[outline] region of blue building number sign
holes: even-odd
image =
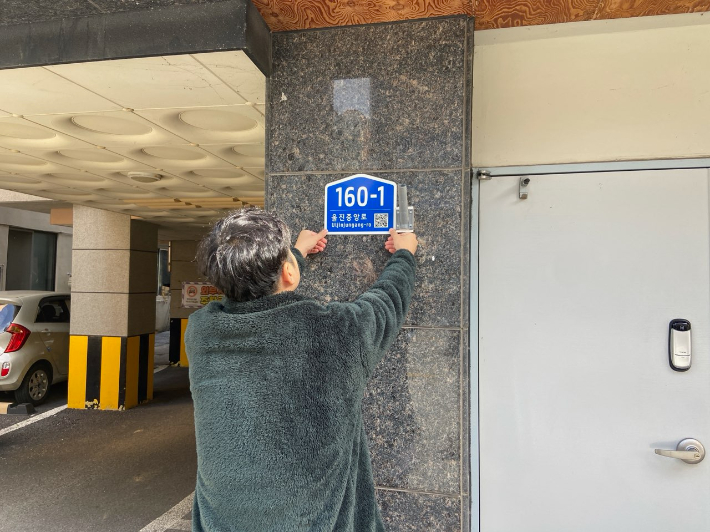
[[[396,227],[396,209],[397,185],[393,182],[364,174],[358,174],[327,184],[325,188],[325,221],[324,225],[330,234],[378,234],[387,233],[390,228]]]

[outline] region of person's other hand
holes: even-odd
[[[418,241],[416,236],[413,232],[407,233],[397,233],[395,229],[391,228],[390,231],[390,235],[385,244],[385,248],[391,253],[401,249],[405,249],[409,251],[414,255],[418,247]]]
[[[327,240],[325,236],[328,230],[324,229],[318,233],[308,230],[302,230],[299,234],[294,247],[299,250],[304,257],[308,255],[320,252],[324,250],[327,244]]]

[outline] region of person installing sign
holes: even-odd
[[[193,511],[193,532],[233,531],[256,532],[299,531],[377,532],[385,530],[377,503],[361,408],[367,380],[396,337],[408,311],[415,280],[417,238],[414,233],[399,234],[393,229],[383,247],[393,254],[375,284],[354,301],[324,304],[296,293],[307,255],[322,252],[327,246],[326,232],[301,231],[292,249],[290,231],[281,219],[258,208],[234,211],[218,222],[198,246],[197,259],[201,272],[226,295],[224,301],[212,303],[190,315],[185,336],[195,420],[198,466]]]

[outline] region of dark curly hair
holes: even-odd
[[[215,223],[211,231],[199,244],[196,257],[199,270],[209,281],[229,298],[240,302],[254,300],[274,293],[283,263],[289,256],[291,234],[285,223],[273,214],[257,208],[248,208],[230,212],[226,217]]]

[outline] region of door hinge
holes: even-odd
[[[490,171],[486,170],[479,170],[476,172],[476,176],[479,181],[491,180],[492,178]]]

